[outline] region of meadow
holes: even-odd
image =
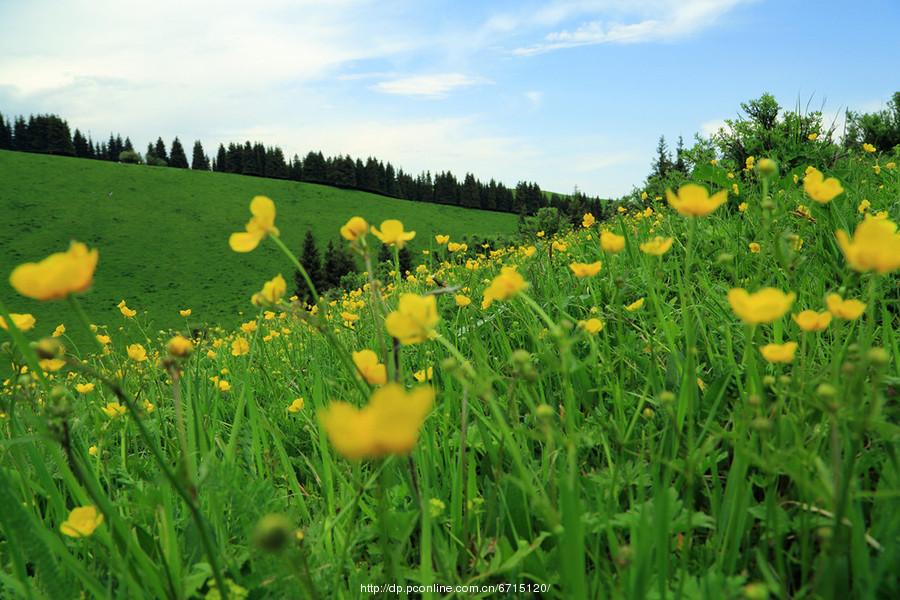
[[[503,248],[459,247],[459,235],[475,225],[499,229],[483,215],[384,201],[349,206],[330,190],[261,180],[103,165],[93,182],[68,190],[79,205],[105,207],[89,224],[40,205],[56,174],[8,178],[6,214],[54,216],[53,233],[3,224],[4,277],[9,276],[0,311],[8,325],[2,355],[18,374],[3,382],[0,428],[0,595],[29,598],[358,598],[890,598],[900,596],[900,472],[898,468],[898,300],[900,177],[893,157],[872,148],[835,162],[787,170],[762,156],[738,165],[716,160],[697,169],[692,184],[621,205],[611,220],[598,222],[589,213],[578,226],[551,236],[539,230]],[[278,276],[299,269],[297,228],[317,218],[322,237],[338,234],[366,264],[383,244],[433,249],[411,272],[390,274],[309,306],[295,300]],[[212,278],[191,296],[166,295],[165,312],[192,306],[200,312],[231,311],[234,322],[192,338],[186,323],[163,322],[171,331],[149,328],[148,286],[187,288],[186,272]],[[119,171],[159,187],[152,200],[159,223],[127,223],[96,190],[125,203],[130,185]],[[81,168],[85,161],[0,155],[0,167],[18,173],[32,160]],[[151,228],[160,241],[128,244],[128,232]],[[73,350],[66,336],[78,330],[97,344]],[[63,313],[66,333],[46,338],[47,328]],[[200,187],[217,210],[199,214]],[[191,236],[176,225],[187,219],[199,223]],[[89,244],[66,251],[69,237]],[[29,267],[52,252],[69,252]]]
[[[129,298],[140,300],[140,311],[146,325],[160,330],[185,326],[179,310],[192,309],[191,327],[207,324],[238,325],[247,309],[247,299],[257,285],[257,273],[277,260],[278,250],[268,247],[243,258],[232,253],[220,233],[242,218],[249,198],[261,193],[278,199],[283,213],[279,219],[283,241],[299,255],[306,231],[311,229],[322,253],[328,242],[341,240],[337,230],[351,212],[362,210],[378,222],[399,214],[421,236],[409,245],[416,254],[432,246],[433,234],[444,232],[455,236],[507,236],[516,230],[516,215],[399,200],[364,192],[320,185],[226,174],[140,166],[0,150],[0,212],[0,271],[7,273],[18,263],[38,258],[36,250],[65,247],[73,238],[105,249],[97,272],[109,274],[98,278],[91,294],[84,297],[85,308],[98,320],[109,321],[127,289]],[[48,336],[58,324],[75,316],[67,308],[56,305],[45,306],[21,297],[16,299],[16,309],[36,315],[38,331]],[[0,290],[0,299],[12,302],[11,289]],[[287,265],[283,275],[290,280],[294,269]],[[78,333],[76,342],[90,341]]]

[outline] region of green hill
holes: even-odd
[[[279,271],[289,279],[293,268],[270,243],[245,256],[230,251],[227,242],[230,232],[242,230],[249,217],[248,203],[255,194],[269,195],[278,207],[277,223],[285,243],[299,254],[306,229],[312,229],[321,248],[339,236],[339,227],[352,215],[359,215],[376,224],[387,218],[398,218],[418,235],[409,246],[415,254],[432,246],[434,233],[447,233],[453,237],[510,235],[516,228],[515,215],[392,199],[372,194],[319,185],[218,173],[141,166],[32,154],[0,151],[0,271],[4,280],[0,288],[0,298],[12,312],[31,312],[38,318],[37,332],[48,333],[60,322],[70,321],[69,307],[62,303],[36,303],[18,295],[5,281],[12,269],[21,262],[38,260],[52,252],[64,250],[74,238],[100,250],[100,259],[93,291],[83,299],[90,316],[101,323],[114,323],[118,313],[115,306],[122,298],[159,328],[183,326],[178,308],[193,308],[192,323],[233,324],[241,311],[250,309],[249,296]]]

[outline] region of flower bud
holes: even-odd
[[[278,514],[268,514],[261,519],[257,524],[254,533],[254,541],[261,549],[271,552],[278,552],[282,550],[288,542],[294,528],[290,522],[284,515]]]

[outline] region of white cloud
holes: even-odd
[[[716,133],[722,128],[726,126],[726,123],[724,119],[715,119],[707,121],[700,124],[700,131],[703,135],[707,136],[711,136]]]
[[[513,55],[528,56],[571,47],[612,43],[631,43],[667,41],[684,38],[715,25],[718,20],[736,6],[749,0],[660,0],[651,3],[595,2],[569,2],[553,5],[544,11],[544,21],[555,24],[578,13],[602,16],[606,18],[593,18],[580,24],[575,28],[547,33],[542,41],[513,50]]]
[[[446,96],[451,91],[485,82],[483,80],[458,73],[442,73],[411,76],[382,81],[372,86],[373,90],[388,94],[437,98]]]

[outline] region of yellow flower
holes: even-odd
[[[365,349],[360,351],[352,353],[352,358],[355,365],[360,374],[367,383],[374,385],[382,385],[386,383],[387,379],[387,373],[386,366],[380,363],[375,352],[371,350]]]
[[[813,167],[809,167],[803,179],[804,190],[809,197],[815,201],[824,204],[829,202],[842,193],[843,189],[840,182],[836,178],[832,177],[825,179],[823,174]]]
[[[809,332],[821,331],[827,328],[831,321],[832,317],[831,313],[826,311],[821,313],[811,310],[804,310],[797,314],[792,315],[792,318],[802,330]]]
[[[569,265],[570,268],[576,277],[582,278],[597,275],[600,271],[602,266],[602,262],[598,261],[593,263],[580,263],[574,262]]]
[[[873,145],[869,143],[865,143],[862,145],[862,149],[867,153],[872,153],[876,152],[876,147]]]
[[[59,324],[54,330],[52,334],[52,337],[57,338],[55,337],[60,337],[65,334],[66,330],[66,328],[64,324]]]
[[[753,168],[755,163],[755,157],[751,155],[746,158],[745,163],[745,168],[749,170]]]
[[[777,163],[773,160],[769,158],[763,158],[758,161],[757,167],[758,171],[766,175],[771,175],[777,173]]]
[[[815,141],[818,137],[818,133],[814,132],[809,134],[808,133],[807,139],[810,141]]]
[[[449,252],[453,253],[460,252],[466,252],[468,249],[467,244],[461,243],[449,242],[447,246]]]
[[[130,359],[136,362],[142,362],[147,360],[147,354],[145,348],[141,344],[132,344],[127,347],[127,354]]]
[[[127,318],[133,318],[137,313],[137,311],[130,309],[126,304],[126,302],[123,298],[117,306],[120,310],[121,314]]]
[[[789,363],[793,361],[797,346],[797,342],[787,342],[783,344],[767,344],[759,349],[766,361],[773,363]]]
[[[80,394],[87,394],[91,392],[95,389],[95,385],[89,382],[87,383],[78,383],[75,387],[76,391]]]
[[[59,370],[65,366],[65,359],[55,358],[53,359],[44,359],[39,361],[40,368],[47,372],[54,372]]]
[[[245,226],[245,231],[231,234],[229,244],[233,251],[245,253],[254,250],[267,235],[279,236],[279,231],[275,226],[276,207],[274,203],[270,198],[263,196],[257,196],[252,199],[250,206],[251,218]]]
[[[740,189],[737,183],[733,183],[732,186],[732,192],[736,197],[740,195]]]
[[[179,310],[179,312],[180,316],[185,317],[185,318],[191,316],[192,312],[192,309],[181,309],[183,310]]]
[[[532,256],[536,253],[537,249],[534,245],[530,245],[521,249],[521,252],[524,257],[530,257]]]
[[[423,369],[416,371],[413,375],[414,379],[418,382],[423,383],[432,380],[433,376],[433,367],[428,367],[427,369]]]
[[[582,226],[585,228],[590,228],[596,223],[596,219],[592,213],[584,213],[582,221]]]
[[[72,241],[67,252],[54,253],[37,263],[25,263],[13,269],[9,281],[13,288],[24,296],[43,301],[64,298],[71,294],[84,291],[90,287],[99,256],[96,249],[88,251],[86,244]]]
[[[889,170],[896,168],[896,163],[892,161],[885,164],[885,168]]]
[[[649,197],[647,192],[646,191],[642,191],[640,197],[642,201],[646,201],[648,198]]]
[[[144,410],[147,414],[151,414],[155,411],[156,407],[154,404],[149,401],[145,400],[143,406]]]
[[[482,309],[487,309],[495,301],[503,301],[511,298],[528,287],[528,283],[524,279],[514,267],[503,267],[500,274],[493,279],[490,285],[484,292],[482,305]]]
[[[552,245],[552,249],[561,252],[566,252],[568,248],[568,244],[564,242],[558,241],[553,241]]]
[[[167,350],[170,355],[176,357],[187,357],[193,350],[193,343],[188,339],[181,335],[177,335],[170,339],[167,345]]]
[[[589,334],[594,335],[601,331],[604,327],[603,321],[597,318],[591,318],[586,320],[582,320],[578,322],[578,326]]]
[[[438,245],[444,245],[448,243],[450,239],[450,235],[443,235],[439,234],[435,236],[435,239]]]
[[[240,325],[240,329],[245,333],[252,333],[257,330],[258,326],[256,321],[248,321]]]
[[[368,232],[369,226],[363,217],[355,216],[347,221],[347,223],[340,228],[340,233],[343,238],[349,241],[356,241]]]
[[[660,256],[668,252],[671,247],[674,240],[672,237],[666,238],[658,236],[641,244],[640,245],[640,250],[646,254],[657,256]]]
[[[752,242],[748,244],[748,247],[751,253],[759,253],[761,250],[761,245],[756,242]]]
[[[632,312],[636,311],[642,308],[645,302],[645,298],[642,297],[630,304],[625,307],[626,311]]]
[[[691,217],[706,216],[713,212],[727,200],[727,191],[723,190],[710,197],[706,188],[697,184],[690,183],[680,187],[676,196],[670,189],[665,190],[669,205],[683,216]]]
[[[859,213],[865,213],[871,206],[871,202],[867,199],[863,199],[858,206],[857,209]]]
[[[241,356],[247,354],[249,351],[249,343],[245,338],[241,337],[237,337],[232,343],[231,355],[236,356]]]
[[[111,336],[99,334],[101,335],[96,335],[96,338],[98,342],[102,345],[108,345],[112,342],[110,337]]]
[[[455,302],[458,307],[464,307],[468,306],[472,302],[471,298],[465,295],[461,294],[454,295]]]
[[[391,336],[398,339],[403,345],[407,345],[420,343],[428,338],[440,319],[437,309],[436,297],[434,295],[420,296],[415,294],[405,293],[400,296],[398,309],[388,314],[385,320],[385,328]]]
[[[840,295],[832,293],[826,297],[826,304],[830,313],[838,318],[846,320],[855,320],[863,314],[866,308],[866,304],[856,299],[850,299],[844,300]]]
[[[221,379],[217,383],[217,387],[221,392],[226,393],[231,390],[231,384],[227,380]]]
[[[94,506],[83,506],[71,510],[66,521],[60,524],[60,530],[64,535],[75,538],[90,537],[99,525],[103,523],[104,517]]]
[[[433,404],[434,390],[428,386],[417,388],[407,393],[399,384],[391,383],[374,391],[367,406],[360,410],[347,402],[332,402],[328,408],[319,412],[319,419],[331,443],[340,454],[349,459],[376,458],[394,454],[405,454],[411,451],[416,445],[421,427]]]
[[[99,451],[96,445],[91,445],[88,449],[88,453],[91,457],[95,457],[99,455]]]
[[[738,208],[739,212],[743,213],[747,210],[748,206],[749,205],[745,202],[741,202],[738,206]]]
[[[12,322],[16,328],[23,332],[27,331],[33,328],[36,322],[36,320],[34,316],[30,314],[25,314],[11,313],[10,315]],[[0,329],[8,330],[8,326],[4,318],[0,315]]]
[[[545,233],[543,230],[539,230],[541,231],[536,232],[536,237],[541,238],[545,237]]]
[[[101,409],[108,418],[114,419],[124,415],[126,412],[126,407],[117,402],[108,402],[106,406]]]
[[[301,411],[304,407],[305,403],[304,398],[300,397],[294,399],[292,403],[288,406],[287,411],[291,413],[295,414]]]
[[[407,241],[411,240],[415,237],[416,231],[404,231],[403,222],[393,219],[382,221],[380,230],[374,227],[371,228],[373,234],[381,240],[383,244],[394,245],[399,249],[403,248]]]
[[[625,237],[609,231],[603,231],[600,235],[600,244],[602,249],[606,252],[617,253],[623,250],[625,245]]]
[[[897,231],[897,225],[888,219],[873,218],[868,216],[856,226],[852,241],[842,229],[836,232],[838,243],[850,267],[859,272],[875,271],[880,274],[886,274],[900,268],[900,235]]]
[[[785,314],[790,308],[796,296],[793,292],[787,294],[775,288],[768,287],[751,294],[744,289],[740,288],[731,289],[728,293],[728,299],[733,311],[744,323],[749,324],[771,323]]]
[[[256,306],[272,306],[278,304],[286,292],[286,282],[282,275],[278,274],[271,280],[265,283],[261,291],[254,294],[251,299],[252,304]]]

